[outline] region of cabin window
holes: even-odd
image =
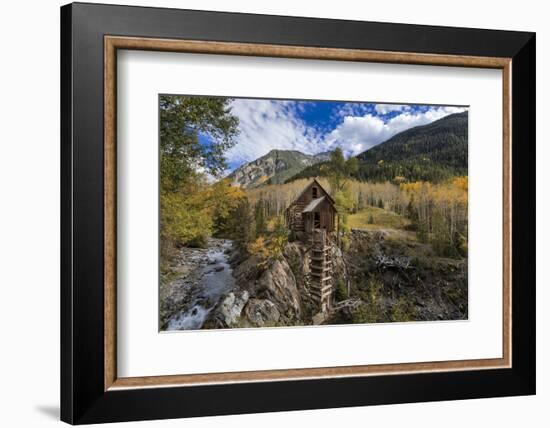
[[[319,212],[315,212],[314,215],[314,228],[319,229],[320,227],[320,214]]]
[[[313,187],[312,190],[312,198],[314,199],[318,198],[318,189],[317,187]]]

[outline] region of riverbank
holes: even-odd
[[[160,296],[160,330],[183,330],[290,326],[322,324],[349,324],[449,320],[463,320],[468,318],[467,259],[453,259],[436,256],[430,244],[419,242],[413,232],[402,229],[379,228],[375,230],[353,230],[347,237],[347,248],[343,251],[334,246],[331,256],[332,263],[333,305],[331,312],[318,316],[319,309],[311,293],[311,271],[308,245],[300,241],[287,242],[279,256],[263,260],[257,255],[235,250],[232,241],[209,238],[206,249],[194,248],[180,248],[169,270],[170,279],[162,282]]]
[[[228,254],[232,246],[232,241],[223,239],[209,238],[206,248],[191,248],[185,247],[178,250],[178,254],[173,260],[166,278],[161,281],[160,294],[160,322],[161,330],[177,330],[200,329],[210,312],[216,304],[221,296],[230,292],[235,284],[231,267],[228,262]]]

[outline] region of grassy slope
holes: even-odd
[[[410,224],[410,220],[392,212],[376,207],[368,207],[348,217],[348,224],[351,229],[364,229],[368,230],[385,229],[402,229]],[[369,220],[372,215],[373,223],[369,223]]]
[[[443,319],[465,319],[467,315],[467,260],[456,260],[436,256],[430,244],[419,242],[415,232],[408,230],[409,220],[395,213],[375,207],[368,207],[348,217],[348,224],[352,230],[350,247],[345,254],[351,277],[351,298],[359,298],[367,303],[371,294],[371,284],[380,284],[381,288],[377,291],[376,304],[369,306],[364,315],[368,315],[365,320],[360,313],[352,314],[351,318],[333,319],[337,323],[349,323],[434,320]],[[406,257],[410,262],[410,269],[382,268],[375,263],[380,254],[390,257]],[[374,221],[369,223],[371,215]]]

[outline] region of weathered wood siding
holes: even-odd
[[[324,189],[314,181],[309,184],[295,201],[291,205],[287,211],[286,215],[288,227],[296,231],[304,231],[309,232],[313,231],[314,225],[314,212],[318,212],[320,216],[320,228],[325,229],[329,232],[334,231],[335,218],[336,212],[329,199],[330,197]],[[310,213],[301,213],[312,200],[325,196],[325,200]],[[314,199],[314,188],[317,188],[317,197]]]

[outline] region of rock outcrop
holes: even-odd
[[[287,243],[282,254],[265,261],[254,255],[247,256],[242,252],[232,254],[233,273],[236,284],[235,290],[222,298],[209,315],[208,328],[251,327],[294,325],[309,325],[313,323],[313,317],[320,311],[310,292],[311,272],[309,252],[311,247],[301,241]],[[346,282],[346,270],[341,251],[334,246],[333,250],[334,272],[335,282]],[[322,322],[317,316],[316,323]]]
[[[285,325],[293,324],[301,319],[302,311],[301,296],[292,270],[284,257],[271,260],[266,263],[260,263],[259,258],[253,255],[243,259],[237,256],[233,257],[237,264],[233,271],[236,282],[236,289],[222,298],[216,305],[209,316],[207,323],[208,328],[216,328]]]
[[[238,185],[244,188],[254,188],[266,183],[275,184],[284,183],[285,180],[295,175],[307,167],[317,163],[327,161],[331,155],[328,152],[311,155],[306,154],[293,150],[271,150],[269,153],[251,162],[244,164],[231,173],[228,177],[234,185]]]
[[[255,295],[273,302],[277,307],[280,313],[289,319],[299,319],[301,314],[301,301],[294,275],[286,259],[282,258],[271,262],[269,266],[260,276],[256,282],[255,287]]]
[[[281,317],[281,315],[276,305],[268,299],[256,299],[254,298],[249,300],[244,309],[244,318],[254,326],[261,327],[276,325],[278,324]]]
[[[248,302],[249,296],[247,290],[242,292],[238,293],[231,292],[223,299],[219,305],[218,310],[218,315],[225,325],[230,326],[236,324],[239,320],[242,311],[246,303]]]

